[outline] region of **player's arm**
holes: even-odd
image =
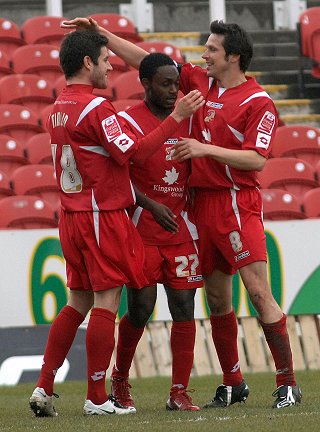
[[[120,57],[127,63],[133,67],[138,69],[141,62],[144,57],[149,54],[149,53],[131,42],[121,38],[112,33],[104,27],[98,25],[96,21],[90,17],[89,18],[77,17],[76,19],[63,21],[61,25],[62,28],[70,29],[83,30],[89,30],[96,31],[108,38],[108,48],[113,52]]]
[[[153,200],[138,190],[135,185],[134,188],[136,195],[136,201],[137,205],[138,205],[151,213],[156,222],[166,230],[173,233],[178,232],[178,225],[175,220],[176,217],[172,211],[165,205]]]
[[[213,145],[203,143],[191,138],[182,138],[175,146],[175,151],[173,156],[173,160],[184,161],[191,158],[211,158],[223,164],[226,164],[232,167],[240,170],[249,171],[255,170],[256,171],[261,171],[266,163],[266,158],[254,150],[237,150],[229,149]]]

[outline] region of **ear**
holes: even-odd
[[[229,57],[230,62],[233,63],[239,63],[240,61],[240,54],[231,54]]]
[[[148,79],[147,78],[143,78],[141,81],[141,83],[145,90],[148,90],[150,87],[150,83]]]
[[[90,57],[91,56],[85,56],[83,59],[83,64],[85,68],[89,70],[92,67],[93,63]]]

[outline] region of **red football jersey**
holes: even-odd
[[[174,145],[180,136],[189,136],[189,130],[190,120],[182,122],[180,128],[170,138],[166,140],[161,148],[151,156],[145,164],[140,164],[134,163],[130,165],[130,175],[132,182],[139,190],[150,198],[165,205],[170,208],[177,217],[176,221],[179,225],[179,232],[174,234],[167,231],[160,226],[154,219],[149,211],[145,210],[136,205],[133,210],[133,221],[137,228],[145,244],[158,245],[178,244],[199,238],[193,221],[193,217],[188,208],[189,206],[187,198],[188,192],[188,182],[190,174],[190,163],[181,163],[171,160],[171,155]],[[161,122],[148,108],[144,101],[131,107],[125,112],[120,112],[118,115],[126,119],[128,128],[134,133],[140,136],[146,135],[154,129],[158,127]]]
[[[218,87],[213,79],[208,77],[205,69],[191,64],[186,64],[181,67],[180,88],[185,94],[194,89],[199,89],[202,93],[206,100],[206,104],[193,115],[192,136],[201,142],[211,144],[230,149],[243,150],[254,150],[265,157],[269,155],[277,126],[278,118],[277,111],[272,100],[254,78],[247,77],[247,81],[233,88],[224,89]],[[190,186],[217,190],[228,188],[240,189],[244,187],[252,187],[259,186],[256,171],[246,171],[233,168],[209,158],[194,158],[192,162],[192,174],[190,180]]]
[[[51,138],[52,151],[62,208],[67,211],[91,211],[123,209],[132,205],[136,199],[129,176],[129,158],[141,147],[141,142],[127,127],[122,118],[117,116],[112,104],[107,100],[92,94],[93,88],[87,85],[76,84],[68,86],[64,89],[55,102],[52,113],[48,119],[47,125]],[[165,133],[161,133],[160,139],[159,144],[163,139]],[[175,120],[172,125],[177,128]],[[145,139],[149,142],[149,137]]]

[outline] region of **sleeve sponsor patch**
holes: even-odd
[[[268,111],[266,111],[263,116],[257,128],[257,130],[265,133],[271,135],[274,127],[275,125],[275,121],[276,119],[274,114]]]
[[[122,134],[122,131],[118,121],[115,115],[111,115],[113,116],[108,117],[102,121],[102,127],[107,138],[108,142],[114,141],[114,140]]]
[[[256,147],[267,149],[268,149],[269,145],[270,145],[271,137],[270,135],[264,133],[258,132],[256,140]]]
[[[134,144],[134,142],[129,136],[124,133],[121,134],[121,135],[114,140],[114,144],[124,153]]]

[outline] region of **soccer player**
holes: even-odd
[[[137,345],[142,335],[146,324],[155,306],[157,294],[157,283],[163,283],[167,295],[169,308],[173,320],[171,332],[172,367],[172,384],[169,398],[166,406],[167,410],[194,411],[200,408],[193,404],[187,389],[193,363],[195,338],[194,299],[196,288],[203,287],[196,242],[198,238],[197,230],[193,222],[188,196],[188,183],[191,165],[172,161],[171,156],[175,144],[180,136],[188,136],[190,123],[187,119],[181,124],[180,128],[165,141],[162,147],[149,158],[148,164],[134,163],[130,165],[130,176],[134,186],[138,188],[141,206],[136,205],[132,212],[133,221],[142,237],[146,252],[145,273],[148,279],[148,286],[140,290],[129,289],[127,297],[128,303],[128,313],[120,320],[116,362],[113,369],[111,392],[123,406],[134,407],[134,402],[130,392],[130,386],[128,382],[129,371]],[[138,136],[146,135],[156,128],[170,115],[176,102],[179,89],[179,72],[173,60],[164,54],[156,53],[146,56],[140,64],[139,73],[140,80],[145,90],[145,100],[118,114],[127,120],[128,127]],[[166,230],[153,219],[152,214],[166,226]],[[159,207],[157,203],[162,203],[165,207]]]
[[[108,71],[113,70],[109,62],[108,39],[96,32],[71,32],[63,40],[60,51],[60,62],[67,81],[67,86],[57,98],[47,124],[51,137],[52,152],[61,202],[61,212],[59,224],[59,234],[62,248],[66,261],[67,285],[70,289],[70,299],[54,321],[50,330],[40,377],[29,402],[36,416],[48,416],[53,417],[57,415],[53,405],[53,389],[55,372],[62,364],[71,346],[78,328],[93,305],[86,334],[88,388],[84,408],[84,415],[128,414],[136,411],[130,407],[123,407],[105,390],[105,376],[114,347],[114,327],[123,283],[138,290],[148,283],[143,272],[144,247],[141,239],[125,209],[134,204],[135,196],[129,176],[129,159],[141,163],[158,149],[172,134],[183,120],[192,114],[203,102],[198,90],[180,100],[173,112],[156,128],[149,135],[138,138],[129,130],[122,118],[118,117],[111,103],[104,98],[93,95],[93,88],[106,88]]]
[[[278,120],[275,107],[269,96],[254,79],[245,75],[253,54],[252,44],[246,32],[236,24],[227,24],[220,21],[212,21],[210,28],[211,33],[205,45],[204,58],[206,62],[206,69],[189,64],[182,65],[180,76],[180,89],[185,92],[195,88],[200,89],[207,102],[193,117],[192,138],[184,138],[176,146],[174,159],[183,161],[192,157],[192,172],[190,184],[195,190],[195,214],[199,235],[199,248],[207,298],[211,313],[212,336],[223,372],[223,383],[217,389],[213,400],[204,406],[209,408],[226,407],[236,402],[244,401],[249,395],[248,386],[243,380],[239,362],[237,343],[237,319],[232,306],[232,275],[238,270],[256,311],[276,366],[276,384],[274,408],[283,408],[301,402],[301,393],[294,374],[292,356],[286,323],[286,317],[275,300],[268,282],[266,262],[267,258],[265,237],[262,216],[262,203],[257,172],[262,170],[270,152]],[[138,67],[141,61],[147,53],[140,48],[112,34],[108,30],[98,26],[94,20],[78,18],[66,23],[66,26],[78,26],[93,28],[109,37],[110,49],[134,67]]]

